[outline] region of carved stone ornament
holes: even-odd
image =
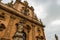
[[[9,3],[5,5],[7,5],[11,7],[13,7],[13,0]]]
[[[40,24],[42,24],[41,18],[39,21],[40,21]]]
[[[21,25],[25,24],[25,19],[21,19],[20,22]]]
[[[28,2],[26,1],[24,1],[24,5],[27,7],[28,6]]]
[[[23,11],[24,15],[28,15],[29,10],[27,9],[26,9]]]
[[[17,30],[15,31],[19,32],[22,32],[23,30],[23,25],[21,23],[17,23],[16,26]]]
[[[28,25],[26,25],[27,32],[29,33],[31,29],[32,28]]]
[[[43,40],[44,39],[43,36],[39,36],[41,35],[35,37],[37,38],[35,39],[39,40]]]
[[[32,7],[31,5],[31,9],[34,11],[33,5]]]
[[[25,8],[27,7],[22,7],[21,12],[22,13],[25,15],[28,15],[29,13],[29,9]]]
[[[23,30],[23,26],[22,25],[18,25],[18,29],[16,29],[20,32],[24,31]]]

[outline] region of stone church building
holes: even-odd
[[[40,19],[40,22],[34,12],[34,8],[31,6],[32,7],[29,6],[27,1],[21,2],[21,0],[16,0],[14,4],[13,5],[13,1],[9,2],[11,3],[6,4],[2,3],[1,0],[0,1],[0,40],[47,40],[45,39],[44,28],[45,27]],[[7,1],[8,1],[9,0],[7,0]]]

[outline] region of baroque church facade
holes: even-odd
[[[21,0],[15,0],[17,1],[13,4],[12,5],[13,1],[9,2],[11,3],[6,4],[2,3],[1,0],[0,1],[0,40],[47,40],[45,38],[44,27],[45,27],[40,19],[40,21],[39,21],[34,12],[34,8],[31,6],[32,7],[29,6],[27,1],[21,2]]]

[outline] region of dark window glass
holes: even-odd
[[[23,32],[23,40],[26,40],[26,34],[27,33]]]

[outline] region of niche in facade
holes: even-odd
[[[6,28],[4,24],[1,23],[0,26],[0,31],[2,31]]]

